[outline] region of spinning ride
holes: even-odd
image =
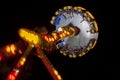
[[[28,29],[24,28],[20,28],[18,31],[19,35],[27,45],[25,49],[24,47],[23,49],[24,45],[21,45],[23,42],[22,43],[16,42],[16,43],[5,46],[0,49],[0,62],[1,62],[10,58],[16,55],[21,55],[21,57],[17,63],[11,71],[6,79],[9,80],[16,80],[19,73],[22,67],[25,63],[27,59],[27,57],[34,47],[36,50],[36,54],[42,61],[54,80],[62,80],[62,78],[58,72],[47,57],[43,50],[48,51],[48,52],[52,50],[53,50],[54,46],[59,49],[62,54],[71,58],[75,58],[80,57],[86,54],[91,49],[94,47],[97,41],[98,37],[98,27],[95,19],[91,13],[87,10],[86,9],[79,6],[74,6],[76,7],[70,6],[65,6],[65,7],[55,12],[55,16],[53,16],[50,22],[52,25],[56,26],[56,29],[50,34],[45,33],[41,32],[41,29],[37,28],[36,28],[33,30]],[[20,48],[20,44],[21,46]]]

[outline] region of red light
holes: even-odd
[[[8,80],[15,80],[15,76],[11,73],[11,75],[10,73],[7,79]]]
[[[16,80],[16,78],[18,74],[19,71],[17,70],[13,70],[9,75],[7,79],[8,80]]]

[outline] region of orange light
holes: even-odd
[[[50,43],[52,41],[50,37],[49,40]]]
[[[65,35],[67,32],[65,29],[64,31]]]
[[[2,61],[2,54],[0,54],[0,61]]]
[[[55,69],[53,69],[55,75],[57,76],[58,80],[62,80],[62,79],[57,70]]]
[[[10,49],[13,55],[14,54],[15,54],[16,47],[14,47],[16,46],[12,44],[10,47]]]
[[[62,35],[64,37],[67,35],[63,32]]]
[[[7,53],[8,52],[9,53],[11,51],[9,45],[8,47],[7,45],[5,49]]]
[[[23,66],[24,64],[24,62],[22,61],[20,61],[20,65]]]
[[[22,57],[19,62],[18,65],[19,66],[23,66],[26,60],[26,58],[24,57]]]
[[[57,40],[57,36],[55,35],[53,35],[54,39]]]
[[[53,32],[52,35],[54,39],[54,41],[58,40],[59,38],[59,34],[55,32]]]
[[[47,42],[48,40],[48,38],[45,34],[44,38]]]
[[[14,44],[10,44],[12,45],[9,45],[5,47],[5,51],[10,55],[15,55],[16,53],[15,54],[16,46]]]
[[[54,41],[54,38],[52,36],[51,40]]]
[[[58,75],[58,71],[54,69],[54,74],[57,75]]]
[[[22,51],[20,50],[17,51],[21,54],[22,54]]]

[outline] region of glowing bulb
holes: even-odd
[[[21,54],[22,54],[22,51],[20,50],[17,51]]]
[[[73,7],[71,6],[67,6],[68,9],[71,9]]]
[[[2,61],[2,54],[0,54],[0,61]]]
[[[58,75],[57,69],[56,71],[54,68],[54,74],[57,75]]]
[[[24,58],[23,56],[20,60],[19,64],[22,66],[23,66],[26,60],[25,56]]]
[[[38,44],[39,38],[37,34],[37,33],[34,32],[28,29],[22,28],[20,30],[19,28],[19,33],[20,37],[24,39],[26,41],[33,44]]]
[[[62,80],[61,76],[59,75],[57,75],[58,80]]]
[[[64,10],[68,9],[66,8],[68,7],[64,7]]]
[[[15,80],[15,76],[11,74],[9,75],[7,80]]]
[[[14,47],[16,46],[12,44],[10,47],[10,49],[13,55],[14,54],[15,54],[16,47]]]
[[[9,46],[6,46],[6,52],[10,53],[9,52],[11,51]]]
[[[57,31],[63,31],[61,27],[57,29],[59,30]]]

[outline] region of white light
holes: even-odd
[[[59,30],[57,31],[63,31],[61,27],[57,29]]]

